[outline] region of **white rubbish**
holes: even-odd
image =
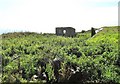
[[[95,33],[98,33],[99,31],[100,30],[95,30]]]
[[[45,77],[47,77],[45,73],[45,72],[42,73],[43,77],[47,78]]]
[[[33,75],[33,78],[37,78],[38,76],[37,75]]]
[[[78,66],[76,72],[79,72],[80,68]]]
[[[95,30],[95,33],[97,33],[103,30],[103,28],[98,28],[100,29]]]
[[[72,73],[75,74],[77,72],[73,69],[71,69]]]

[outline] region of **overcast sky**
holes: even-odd
[[[55,33],[55,27],[74,27],[76,30],[78,32],[82,30],[87,30],[91,28],[92,27],[99,27],[97,28],[104,26],[117,26],[118,24],[118,1],[120,0],[0,0],[0,33],[12,31],[29,31],[36,32],[51,33]]]

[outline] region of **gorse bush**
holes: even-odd
[[[81,33],[77,33],[75,38],[67,37],[57,36],[53,34],[39,34],[35,33],[25,32],[2,34],[2,43],[1,48],[2,48],[0,53],[2,56],[2,83],[57,83],[61,82],[86,83],[120,83],[120,59],[118,51],[118,27],[103,27],[103,30],[91,37],[91,32],[89,31],[82,31]]]

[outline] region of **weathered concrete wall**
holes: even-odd
[[[57,27],[56,30],[56,35],[61,36],[74,37],[75,35],[75,29],[71,27]]]

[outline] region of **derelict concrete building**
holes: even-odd
[[[56,27],[56,35],[61,36],[74,37],[75,35],[75,29],[72,27]]]

